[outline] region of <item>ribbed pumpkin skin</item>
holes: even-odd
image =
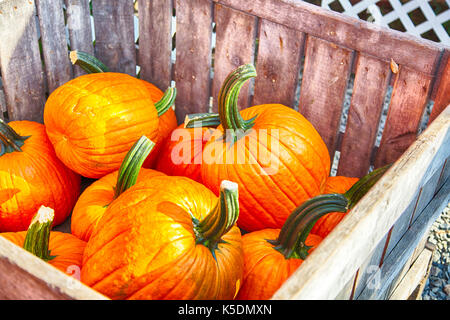
[[[69,275],[74,275],[79,276],[79,272],[81,268],[83,254],[87,243],[70,234],[56,231],[50,231],[49,248],[51,255],[57,257],[47,262],[50,264]],[[0,235],[21,247],[23,246],[27,232],[22,230],[21,232],[13,232],[1,233]]]
[[[210,138],[214,129],[205,127],[199,128],[184,128],[183,124],[176,128],[177,131],[173,131],[174,134],[172,138],[169,137],[166,141],[159,155],[156,165],[157,170],[172,176],[184,176],[192,179],[198,182],[202,183],[201,174],[201,157],[204,146]]]
[[[284,222],[291,212],[304,201],[321,193],[330,169],[330,160],[327,148],[320,136],[311,123],[298,112],[281,104],[265,104],[251,107],[240,111],[242,118],[246,120],[257,116],[254,127],[246,135],[233,145],[227,144],[227,148],[221,138],[223,134],[222,126],[218,127],[212,138],[205,146],[203,154],[202,173],[202,182],[215,193],[219,192],[218,186],[221,180],[230,180],[239,184],[240,189],[239,193],[240,211],[238,226],[247,231],[253,231],[268,228],[281,228]],[[226,159],[226,152],[213,150],[231,150],[240,157],[228,164],[220,158]],[[261,129],[265,129],[268,135],[278,139],[279,143],[267,145],[269,140]],[[274,164],[273,170],[264,170],[263,167],[270,167],[270,163]],[[236,150],[246,150],[238,153]],[[245,149],[241,145],[245,143]]]
[[[97,180],[84,190],[77,201],[73,210],[71,218],[71,233],[80,239],[88,241],[91,236],[93,230],[100,220],[109,205],[114,199],[115,192],[114,188],[117,182],[118,170]],[[142,168],[139,172],[137,181],[150,179],[156,176],[160,176],[164,174],[155,170]]]
[[[266,300],[271,298],[272,296],[295,270],[302,264],[303,260],[291,258],[287,259],[278,251],[274,249],[274,245],[270,244],[266,239],[273,240],[279,236],[280,229],[265,229],[245,234],[242,238],[244,255],[244,280],[236,298],[239,300]],[[321,242],[322,238],[311,233],[306,240],[306,245],[314,247],[309,250],[310,254]]]
[[[344,217],[348,213],[342,212],[332,212],[321,217],[315,224],[311,231],[313,233],[325,238],[336,226]],[[323,194],[336,193],[344,193],[350,189],[359,179],[357,178],[341,176],[332,176],[327,178]]]
[[[91,237],[84,254],[81,281],[113,299],[232,299],[237,291],[242,280],[243,257],[241,243],[241,235],[239,229],[235,226],[222,237],[225,243],[220,243],[216,252],[216,261],[209,249],[201,244],[196,244],[191,215],[201,220],[217,204],[217,197],[204,186],[190,179],[183,177],[162,176],[139,182],[127,190],[109,206]]]
[[[54,146],[57,155],[69,168],[86,177],[93,178],[99,178],[118,169],[126,153],[143,134],[151,140],[157,139],[159,119],[149,91],[142,81],[126,74],[108,72],[83,75],[68,82],[53,91],[46,103],[44,111],[44,120],[49,138]]]
[[[175,112],[172,107],[159,117],[158,134],[157,140],[152,142],[156,143],[152,151],[144,162],[143,167],[148,168],[154,168],[158,157],[162,150],[163,145],[170,136],[171,132],[177,127],[177,120]],[[152,99],[154,103],[160,101],[164,93],[157,87],[151,83],[141,80],[150,92]]]
[[[26,231],[32,219],[42,204],[55,209],[54,225],[61,224],[70,213],[80,192],[80,176],[70,170],[58,159],[45,131],[45,126],[39,123],[25,120],[8,122],[8,125],[21,136],[30,136],[21,148],[22,152],[6,153],[0,157],[0,232]]]

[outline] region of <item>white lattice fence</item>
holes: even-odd
[[[370,14],[367,20],[382,26],[393,28],[392,24],[397,22],[397,27],[401,23],[406,32],[419,37],[426,37],[425,35],[430,32],[434,33],[439,42],[450,46],[450,37],[445,29],[444,24],[450,20],[450,0],[436,0],[432,1],[422,0],[411,0],[407,2],[398,0],[363,0],[359,1],[341,0],[322,0],[321,6],[325,8],[341,12],[352,17],[361,18],[362,13],[365,15]],[[382,5],[389,7],[390,12],[383,14],[381,9]],[[443,7],[444,11],[437,13],[432,8],[437,6]],[[430,2],[434,2],[432,7]]]

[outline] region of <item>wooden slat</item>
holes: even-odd
[[[258,76],[255,80],[255,87],[252,105],[268,103],[280,103],[293,108],[298,80],[301,54],[303,50],[304,34],[295,30],[287,28],[282,25],[273,23],[263,19],[260,24],[258,52],[256,67]]]
[[[438,72],[437,79],[435,85],[434,84],[435,89],[433,93],[432,98],[434,100],[434,104],[429,120],[430,124],[440,113],[444,109],[450,104],[450,49],[446,49],[443,54],[440,65],[440,69]]]
[[[136,51],[134,39],[134,12],[133,1],[129,0],[115,0],[113,6],[109,0],[92,0],[92,7],[95,30],[95,53],[96,57],[102,60],[111,71],[126,73],[133,76],[136,76]]]
[[[35,16],[36,10],[34,1],[30,0],[9,0],[0,2],[0,65],[8,110],[10,120],[18,120],[25,119],[43,122],[43,109],[45,101],[45,82],[39,50]]]
[[[357,177],[361,177],[368,173],[370,165],[371,155],[375,142],[384,99],[390,75],[389,64],[383,61],[361,54],[357,58],[355,77],[352,96],[345,133],[343,137],[340,153],[340,159],[337,174],[346,176]]]
[[[176,15],[177,21],[175,79],[177,89],[176,110],[177,117],[179,122],[183,122],[185,114],[194,113],[209,112],[209,107],[211,80],[210,72],[211,70],[211,40],[213,15],[212,2],[207,0],[198,0],[188,1],[176,0]]]
[[[220,89],[227,75],[241,65],[254,62],[255,39],[257,23],[257,19],[253,16],[216,4],[215,9],[216,35],[216,43],[214,61],[214,75],[212,91],[213,101],[213,111],[217,112],[217,100]],[[239,97],[238,104],[241,109],[248,107],[250,103],[250,80],[241,89]]]
[[[355,206],[321,243],[274,295],[272,299],[333,299],[368,257],[410,203],[415,193],[443,163],[450,154],[448,146],[450,139],[450,108],[446,108],[440,115],[418,138],[404,154],[384,175],[378,182]]]
[[[4,114],[7,110],[5,96],[4,91],[2,85],[0,85],[0,119],[4,120]]]
[[[89,0],[65,0],[68,30],[71,50],[76,50],[94,54],[94,51],[92,35],[92,29],[90,15]],[[87,73],[78,66],[73,66],[74,77]]]
[[[42,48],[45,67],[48,90],[48,94],[52,93],[55,89],[68,81],[72,78],[72,66],[69,59],[68,52],[68,45],[66,37],[63,8],[62,1],[54,1],[36,0],[36,6],[39,20]]]
[[[140,78],[152,83],[164,91],[171,83],[171,74],[172,64],[171,60],[172,44],[171,28],[172,10],[172,1],[162,0],[139,0],[138,4],[139,24],[139,48],[138,59],[140,67]]]
[[[383,27],[335,12],[299,0],[254,0],[250,1],[234,0],[215,0],[213,1],[254,15],[286,26],[351,49],[388,61],[392,58],[399,64],[407,66],[413,69],[430,75],[434,74],[437,62],[440,56],[440,51],[443,45],[402,32]]]
[[[352,52],[344,48],[341,48],[332,43],[310,36],[306,40],[305,60],[300,95],[299,110],[314,126],[321,136],[328,148],[331,159],[333,159],[336,148],[344,96],[347,86],[347,82],[351,66]]]
[[[450,177],[450,157],[448,158],[447,158],[443,166],[443,169],[440,177],[436,188],[436,192],[438,192],[441,187],[446,180],[446,179]]]
[[[374,165],[376,168],[392,162],[396,161],[400,156],[416,138],[418,129],[424,110],[428,95],[431,79],[423,74],[408,69],[400,65],[400,70],[396,77],[385,126],[380,144],[375,157]]]

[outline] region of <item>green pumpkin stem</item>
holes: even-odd
[[[228,232],[237,221],[239,213],[238,190],[238,185],[234,182],[223,180],[220,186],[220,192],[218,202],[214,208],[205,218],[200,221],[196,219],[193,219],[197,242],[206,246],[214,253],[214,250],[221,241],[222,236]]]
[[[245,121],[240,114],[237,103],[240,90],[246,81],[251,78],[256,77],[256,68],[251,64],[247,64],[239,67],[228,75],[223,84],[220,90],[218,100],[218,104],[220,121],[227,134],[232,134],[235,140],[241,135],[253,127],[256,117]]]
[[[85,71],[89,74],[94,73],[109,72],[108,67],[95,57],[88,53],[76,50],[74,50],[69,53],[70,60],[73,65],[77,65],[81,67]]]
[[[159,117],[165,113],[174,104],[176,96],[176,88],[172,87],[169,87],[165,92],[162,98],[157,102],[155,104],[158,114]]]
[[[220,117],[218,113],[196,113],[194,114],[190,114],[186,115],[184,123],[184,127],[186,128],[207,127],[216,127],[220,125]]]
[[[56,257],[50,255],[49,246],[50,233],[52,225],[54,218],[54,213],[53,209],[41,206],[37,213],[33,218],[31,222],[27,231],[24,243],[23,248],[38,257],[46,261],[51,260]]]
[[[0,156],[1,156],[7,153],[16,152],[22,152],[21,148],[24,144],[25,140],[29,138],[29,136],[21,136],[15,131],[5,122],[0,118]]]
[[[306,201],[293,211],[286,220],[276,240],[266,240],[275,246],[274,248],[283,254],[287,259],[291,258],[306,259],[309,248],[305,242],[310,232],[318,219],[327,214],[333,212],[346,212],[354,206],[370,189],[392,165],[387,165],[373,171],[362,178],[357,182],[344,194],[325,194],[314,197]]]
[[[117,181],[115,188],[115,192],[114,199],[115,199],[126,190],[132,186],[136,183],[139,172],[145,160],[153,148],[156,143],[153,142],[145,136],[142,136],[132,147],[126,155],[119,169]]]

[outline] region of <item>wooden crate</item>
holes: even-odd
[[[112,70],[135,75],[138,66],[140,77],[164,89],[174,81],[178,90],[176,112],[180,122],[187,113],[216,111],[216,98],[222,81],[231,70],[244,63],[255,63],[258,77],[242,89],[240,97],[240,107],[263,103],[282,103],[298,110],[310,120],[326,142],[332,159],[340,153],[336,174],[361,177],[370,169],[395,161],[394,165],[273,296],[274,299],[388,299],[403,276],[422,251],[429,227],[449,201],[450,176],[450,68],[448,47],[374,25],[295,0],[257,0],[249,1],[227,0],[139,0],[138,21],[139,40],[137,45],[134,35],[135,17],[133,0],[116,0],[112,6],[108,0],[92,0],[92,20],[88,0],[45,1],[41,0],[0,0],[0,63],[2,82],[0,93],[0,116],[9,120],[28,119],[42,122],[43,109],[46,98],[54,89],[83,72],[77,67],[72,67],[68,59],[68,48],[94,53]],[[53,299],[101,299],[105,297],[0,237],[0,298]],[[351,102],[343,131],[340,127],[344,99],[350,84],[352,88]],[[390,101],[380,145],[376,141],[385,99]],[[93,44],[91,22],[95,25],[95,48]],[[430,116],[425,111],[430,102],[433,106]],[[172,38],[174,22],[176,20],[176,39]],[[421,123],[430,125],[421,133]]]

